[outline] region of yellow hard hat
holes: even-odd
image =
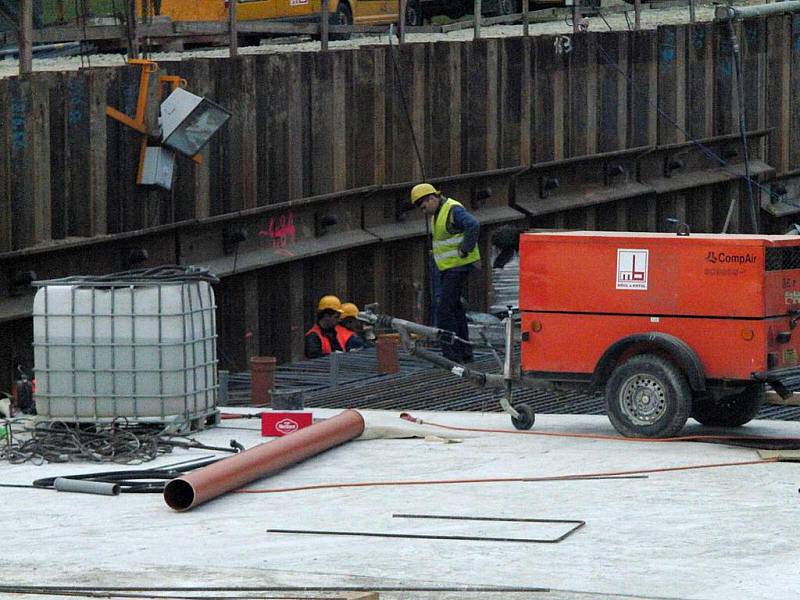
[[[341,304],[341,314],[342,318],[354,317],[353,318],[357,317],[359,311],[358,306],[350,302]]]
[[[410,193],[410,201],[413,206],[422,198],[428,195],[433,194],[438,194],[441,192],[432,185],[428,183],[422,183],[413,187]]]
[[[341,309],[342,307],[340,299],[334,295],[327,295],[322,297],[319,301],[317,311],[320,312],[324,310],[332,310],[341,313],[342,311]]]

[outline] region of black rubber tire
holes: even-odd
[[[512,423],[517,430],[527,430],[531,429],[535,421],[535,414],[533,409],[528,405],[522,404],[514,407],[519,414],[519,418],[512,417]]]
[[[411,26],[422,26],[424,23],[424,15],[419,0],[408,0],[406,4],[405,17],[405,24]]]
[[[346,2],[340,1],[334,14],[330,22],[336,25],[353,25],[353,17],[351,8]],[[351,35],[350,33],[331,33],[328,38],[333,41],[350,39]]]
[[[617,431],[627,437],[665,438],[674,436],[679,433],[685,424],[692,410],[692,393],[686,377],[682,371],[666,359],[650,354],[644,354],[633,357],[615,368],[606,384],[606,406],[608,418]]]
[[[763,384],[753,384],[736,393],[719,397],[713,394],[705,394],[694,399],[691,417],[706,426],[729,427],[737,427],[745,424],[753,419],[758,413],[763,403],[765,396],[765,388]]]

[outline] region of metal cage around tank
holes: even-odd
[[[100,422],[123,418],[129,421],[174,424],[177,429],[193,428],[217,414],[216,404],[218,388],[216,346],[215,298],[211,283],[217,279],[196,268],[162,267],[99,277],[77,277],[35,282],[39,288],[34,301],[34,365],[36,381],[35,401],[38,414],[43,418],[73,422]]]

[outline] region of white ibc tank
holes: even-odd
[[[122,417],[141,421],[187,422],[215,413],[217,388],[215,301],[212,286],[205,280],[122,283],[66,283],[68,279],[45,282],[34,298],[34,354],[37,414],[46,418],[75,421],[92,421]]]

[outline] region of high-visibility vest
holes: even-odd
[[[452,208],[456,206],[464,206],[449,197],[441,206],[437,215],[432,220],[432,250],[434,259],[438,269],[442,271],[456,267],[470,264],[480,260],[480,254],[477,243],[464,258],[459,256],[459,248],[465,238],[463,232],[451,233],[446,229],[449,221]]]
[[[332,345],[329,339],[322,331],[317,323],[305,333],[306,336],[315,334],[321,339],[322,354],[330,354],[333,350]],[[343,352],[347,350],[347,343],[354,333],[343,326],[337,325],[335,328],[336,338]]]

